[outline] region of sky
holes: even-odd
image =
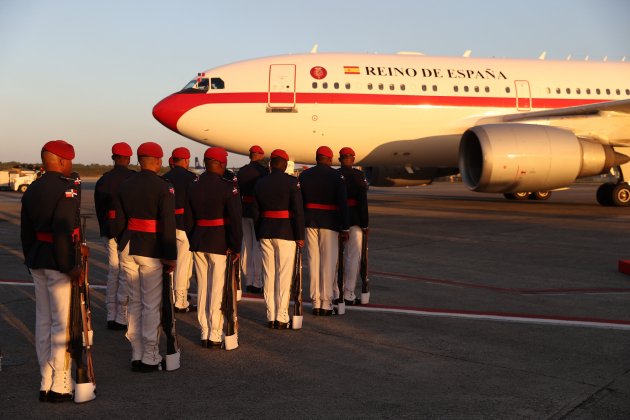
[[[470,48],[474,57],[535,58],[547,50],[547,59],[600,59],[621,60],[625,55],[630,62],[630,0],[460,0],[447,2],[423,0],[284,0],[176,1],[154,0],[0,0],[0,161],[38,162],[42,144],[50,140],[62,138],[75,145],[77,163],[111,163],[111,144],[126,140],[134,149],[144,141],[157,141],[168,155],[174,147],[187,146],[194,156],[202,156],[206,147],[170,131],[152,118],[151,109],[162,98],[180,89],[200,71],[235,61],[271,55],[308,52],[317,43],[321,52],[395,53],[399,51],[416,51],[429,55],[458,56]],[[230,155],[229,166],[240,166],[248,161],[244,156]]]

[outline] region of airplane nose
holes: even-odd
[[[154,118],[166,127],[178,134],[177,123],[181,116],[188,111],[192,107],[187,102],[182,100],[181,95],[175,93],[165,98],[155,105],[152,112]]]

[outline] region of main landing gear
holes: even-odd
[[[516,200],[521,201],[530,199],[533,200],[548,200],[552,194],[551,191],[540,191],[536,192],[527,192],[505,193],[504,197],[510,200]]]
[[[621,182],[617,183],[606,183],[601,185],[597,190],[596,197],[599,204],[603,206],[613,206],[622,207],[630,205],[630,185],[625,182]]]

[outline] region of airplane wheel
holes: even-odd
[[[613,186],[612,192],[612,204],[615,206],[630,206],[630,185],[627,183],[620,183]]]
[[[530,193],[528,192],[517,192],[515,193],[506,193],[505,192],[504,197],[510,200],[516,200],[520,201],[527,200],[529,197]]]
[[[18,192],[23,193],[25,193],[28,187],[29,186],[25,184],[18,186]]]
[[[599,186],[596,195],[597,202],[603,206],[613,206],[612,199],[612,191],[616,184],[610,183],[606,183]]]
[[[539,191],[531,194],[531,198],[535,200],[548,200],[550,197],[552,193],[551,191]]]

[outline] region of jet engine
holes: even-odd
[[[609,171],[611,167],[617,166],[630,160],[627,156],[614,151],[612,147],[577,138],[572,132],[554,127],[524,124],[505,124],[482,125],[471,128],[464,133],[461,139],[459,151],[459,165],[464,183],[473,191],[497,193],[513,193],[525,191],[546,191],[567,186],[574,182],[577,178],[598,175]]]

